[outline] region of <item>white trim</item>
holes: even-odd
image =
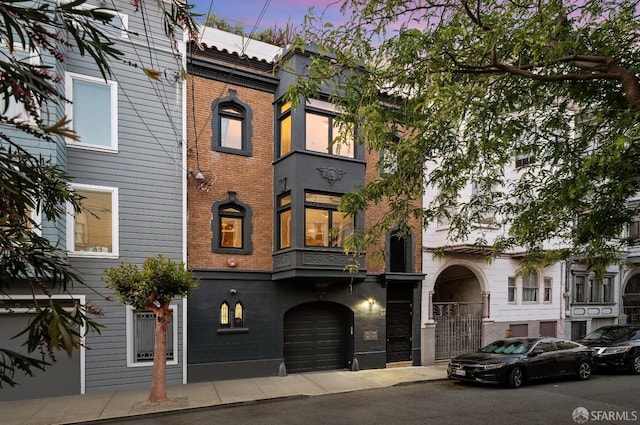
[[[183,304],[182,319],[183,339],[182,337],[183,351],[183,384],[188,384],[187,375],[187,325],[186,327],[187,321],[187,299],[186,297],[182,299]]]
[[[182,260],[187,265],[187,225],[188,221],[187,212],[187,187],[188,181],[185,167],[187,160],[187,106],[186,94],[187,92],[187,80],[183,78],[182,83],[181,107],[182,135],[182,155],[181,159],[182,183]],[[182,328],[183,368],[182,378],[183,384],[188,384],[187,353],[188,344],[187,339],[187,299],[185,296],[182,300],[183,305],[182,318]],[[183,40],[178,46],[182,59],[182,67],[186,70],[187,66],[186,44],[188,41],[188,35],[186,31],[183,31]]]
[[[114,153],[118,153],[118,82],[111,80],[106,80],[77,73],[65,72],[65,95],[71,102],[65,102],[65,114],[70,121],[73,129],[73,80],[81,80],[93,84],[110,87],[110,106],[111,116],[110,120],[111,142],[110,146],[105,146],[93,144],[83,141],[78,141],[67,138],[66,141],[68,147]]]
[[[126,355],[127,367],[152,367],[154,362],[143,362],[137,363],[134,359],[134,343],[133,341],[135,336],[133,332],[133,315],[134,311],[139,310],[130,305],[126,305]],[[172,312],[173,342],[174,359],[166,362],[166,365],[177,365],[179,361],[178,340],[178,323],[179,319],[177,316],[178,305],[170,303],[169,308]]]
[[[86,326],[83,324],[80,329],[80,344],[78,349],[79,353],[80,367],[80,394],[85,394],[86,388],[86,367],[85,338]],[[50,297],[46,295],[0,295],[0,300],[18,300],[47,299]],[[75,295],[51,295],[50,298],[57,300],[77,300],[82,305],[86,304],[86,295]],[[11,310],[11,312],[4,308],[0,309],[0,316],[3,314],[10,314],[29,313],[31,309],[20,308]]]
[[[39,49],[34,48],[34,50],[25,49],[22,44],[14,41],[13,46],[14,54],[6,53],[20,61],[27,59],[29,64],[33,66],[41,65]],[[9,96],[9,110],[13,104],[16,109],[21,109],[20,114],[23,115],[16,119],[19,122],[31,125],[35,125],[34,117],[26,111],[22,102],[18,102],[13,96]],[[26,58],[20,60],[16,55],[17,52],[26,54]],[[36,104],[36,105],[38,116],[41,116],[41,104]],[[32,95],[32,100],[36,103],[36,98]],[[6,113],[8,117],[11,113],[8,109]],[[2,96],[2,100],[4,101],[6,97]]]
[[[112,228],[112,252],[75,251],[75,225],[74,227],[75,216],[74,211],[70,203],[67,203],[67,252],[69,256],[74,257],[109,258],[115,258],[119,257],[119,198],[117,187],[111,187],[73,183],[69,185],[73,190],[78,189],[97,192],[107,192],[111,193],[111,210]]]
[[[79,10],[83,10],[100,9],[101,12],[115,16],[119,17],[123,25],[121,32],[120,38],[127,39],[128,37],[128,15],[118,12],[114,10],[107,9],[103,9],[104,5],[103,1],[102,6],[91,5],[84,3],[75,7]],[[117,38],[116,34],[114,34],[114,30],[110,28],[106,29],[100,28],[100,24],[98,21],[92,20],[96,25],[96,27],[102,31],[106,35],[112,37]],[[71,3],[72,0],[58,0],[58,4],[66,4]]]

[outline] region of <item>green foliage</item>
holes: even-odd
[[[134,264],[121,263],[118,267],[113,267],[105,271],[103,280],[108,288],[114,290],[123,303],[132,305],[136,308],[150,308],[151,304],[156,300],[163,305],[167,303],[174,297],[187,297],[198,287],[198,280],[187,266],[182,262],[178,263],[159,254],[157,258],[147,258],[141,268]]]
[[[63,309],[49,297],[55,292],[65,293],[75,283],[84,285],[85,281],[69,266],[65,251],[40,234],[31,213],[35,212],[48,221],[54,223],[65,223],[67,203],[78,211],[80,198],[69,189],[69,177],[62,167],[45,158],[34,156],[22,147],[17,134],[46,143],[59,144],[63,137],[77,139],[66,118],[49,123],[49,115],[40,112],[53,101],[62,104],[66,101],[59,87],[63,77],[53,65],[34,65],[16,52],[23,49],[29,57],[51,58],[60,63],[66,62],[66,51],[75,49],[95,63],[105,79],[111,74],[111,62],[123,60],[123,55],[103,31],[104,26],[111,25],[113,14],[106,8],[84,8],[86,0],[39,2],[28,0],[7,0],[0,3],[0,123],[4,127],[0,131],[0,292],[7,295],[18,288],[32,294],[35,318],[19,336],[26,339],[27,356],[13,351],[0,348],[0,385],[16,385],[15,373],[20,372],[30,376],[54,362],[57,349],[70,354],[80,343],[79,328],[98,332],[101,326],[89,316],[99,316],[101,311],[89,305],[76,305],[70,310]],[[182,37],[176,38],[176,28],[182,27],[193,37],[197,35],[197,27],[189,10],[193,7],[178,0],[158,3],[163,7],[165,33],[176,53]],[[28,115],[26,120],[6,115],[11,101],[23,105]],[[144,72],[151,78],[157,78],[157,72],[143,66]],[[11,311],[10,298],[8,303],[0,300],[0,308]],[[133,0],[136,8],[141,5],[141,0]],[[39,359],[29,356],[39,351]],[[40,301],[43,295],[48,302]]]
[[[224,18],[220,17],[215,13],[207,16],[205,20],[204,25],[212,28],[216,28],[226,32],[249,38],[278,46],[284,47],[292,43],[295,39],[297,30],[289,20],[284,27],[276,27],[264,29],[256,32],[254,27],[252,31],[247,31],[244,23],[238,22],[234,25]]]
[[[345,0],[342,7],[348,22],[339,26],[327,25],[309,15],[304,38],[316,40],[320,55],[312,55],[307,75],[301,76],[289,93],[290,100],[317,96],[321,91],[344,110],[346,122],[362,122],[357,139],[371,150],[392,152],[396,171],[381,176],[345,199],[343,210],[352,211],[385,201],[392,209],[379,223],[382,228],[391,228],[419,216],[425,226],[445,218],[451,223],[449,241],[466,241],[482,217],[490,213],[505,230],[493,241],[494,255],[514,247],[525,247],[535,261],[543,262],[574,255],[598,267],[616,260],[626,241],[619,238],[625,227],[640,212],[636,203],[628,202],[640,190],[640,43],[640,18],[636,0],[596,0],[584,2],[562,2],[557,0],[508,2],[493,0],[443,2],[431,1]],[[515,159],[523,157],[534,159],[528,166],[515,170]],[[433,193],[424,208],[411,207],[427,193]],[[464,196],[472,182],[478,190],[472,197]],[[557,249],[547,250],[550,240]],[[331,62],[322,55],[330,52]]]

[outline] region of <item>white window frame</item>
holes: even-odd
[[[152,367],[154,362],[137,362],[135,359],[135,354],[134,350],[135,346],[134,322],[134,314],[137,309],[130,305],[126,305],[126,347],[127,367]],[[178,338],[178,304],[170,304],[169,308],[172,312],[172,319],[173,339],[172,343],[174,356],[173,360],[166,361],[166,365],[176,365],[179,363]]]
[[[14,43],[12,48],[16,51],[22,52],[28,54],[29,64],[35,66],[40,65],[40,54],[38,50],[31,51],[23,48],[22,44],[18,43]],[[15,98],[11,97],[10,101],[18,107],[22,108],[24,117],[20,117],[17,121],[28,124],[33,125],[35,124],[34,118],[28,114],[21,103],[15,100]],[[36,105],[39,117],[41,113],[41,109],[40,105]],[[34,102],[36,100],[34,96],[33,98]]]
[[[98,192],[107,192],[111,193],[112,223],[112,252],[75,251],[75,213],[72,205],[67,202],[67,251],[69,256],[74,257],[111,258],[115,258],[119,257],[119,238],[118,187],[112,187],[101,186],[81,184],[71,184],[70,188]]]
[[[77,9],[85,10],[96,9],[100,8],[103,13],[118,17],[122,23],[121,33],[119,37],[123,39],[128,39],[128,15],[112,10],[108,10],[102,9],[98,6],[86,4],[79,5]],[[115,35],[116,30],[111,28],[105,29],[99,27],[100,23],[95,21],[99,28],[105,35],[113,37],[117,37],[116,33]],[[73,0],[60,0],[60,4],[66,4],[71,2]]]
[[[68,138],[66,140],[67,146],[71,147],[97,151],[118,153],[118,85],[116,81],[98,78],[76,73],[68,72],[65,75],[65,96],[72,102],[66,102],[65,109],[66,116],[71,122],[72,129],[74,128],[73,117],[73,101],[74,97],[73,90],[73,80],[81,80],[89,83],[106,86],[110,87],[111,117],[110,125],[111,135],[111,142],[110,146],[105,146],[93,144],[86,141],[79,141]]]
[[[553,303],[553,279],[550,277],[543,277],[543,285],[542,302],[548,304]],[[547,297],[547,292],[548,294],[548,300],[546,299]]]
[[[517,282],[515,277],[514,276],[510,276],[508,277],[507,288],[507,302],[510,304],[517,304],[518,299]],[[513,299],[509,299],[511,298],[511,292],[513,292]]]
[[[41,236],[42,236],[42,219],[41,212],[38,212],[35,208],[30,211],[31,220],[32,219],[34,223],[34,226],[32,230],[33,230],[36,235]]]
[[[525,286],[525,279],[526,277],[529,283],[531,278],[531,273],[520,277],[521,282],[522,292],[522,304],[540,304],[540,273],[536,271],[535,274],[536,279],[535,280],[535,285],[529,286]],[[534,294],[536,299],[534,300],[525,300],[525,295],[528,290],[535,290]]]

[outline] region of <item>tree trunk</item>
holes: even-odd
[[[167,332],[172,313],[169,307],[169,301],[161,303],[161,307],[157,308],[154,306],[151,307],[156,315],[155,331],[153,368],[151,386],[148,402],[163,402],[168,400],[166,389],[166,356]]]

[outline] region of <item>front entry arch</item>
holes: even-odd
[[[433,302],[433,318],[436,323],[435,336],[435,360],[442,360],[454,357],[458,355],[478,349],[481,345],[482,333],[482,318],[483,310],[481,285],[473,271],[463,265],[455,265],[447,268],[440,273],[434,285]]]
[[[346,368],[348,351],[348,332],[353,322],[353,313],[345,307],[339,304],[327,302],[313,302],[296,306],[285,313],[284,320],[284,358],[287,372],[301,372],[340,369]]]

